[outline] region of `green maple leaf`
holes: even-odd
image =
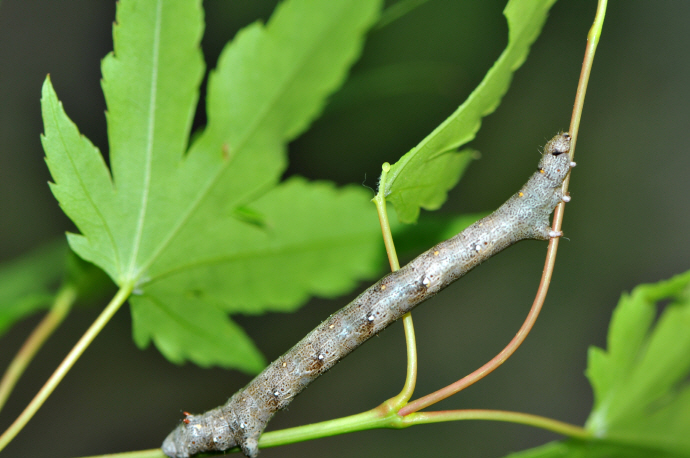
[[[680,455],[656,449],[651,449],[619,443],[608,443],[604,441],[585,441],[571,440],[563,442],[552,442],[536,448],[521,452],[508,455],[506,458],[681,458],[688,455]]]
[[[381,264],[380,233],[374,207],[367,201],[368,194],[360,188],[352,186],[337,190],[332,184],[323,182],[310,183],[295,177],[252,203],[252,212],[261,215],[262,227],[228,216],[221,230],[230,233],[235,243],[198,262],[165,271],[150,279],[145,293],[135,298],[132,309],[135,341],[142,347],[152,338],[164,354],[174,362],[186,357],[201,365],[209,365],[222,355],[228,360],[228,345],[233,345],[231,355],[237,355],[233,366],[241,363],[248,352],[255,351],[248,339],[237,339],[236,334],[243,335],[241,329],[232,323],[225,324],[227,313],[256,314],[267,310],[292,311],[304,303],[310,295],[334,297],[354,288],[357,279],[371,277],[377,273]]]
[[[458,109],[431,133],[393,165],[382,183],[386,199],[393,204],[401,222],[412,223],[418,219],[420,208],[436,210],[446,201],[448,191],[456,185],[475,153],[471,149],[458,152],[458,148],[472,140],[481,126],[481,119],[494,111],[507,91],[514,73],[524,62],[531,46],[538,36],[545,21],[550,8],[556,0],[510,0],[504,11],[509,27],[508,45],[478,86]]]
[[[690,386],[687,379],[690,374],[690,271],[670,279],[654,284],[639,285],[628,295],[623,295],[615,311],[609,330],[607,351],[597,348],[590,348],[587,375],[594,389],[595,405],[586,425],[596,436],[682,454],[690,455]],[[672,301],[656,321],[657,303],[668,299]]]
[[[44,83],[42,105],[45,133],[42,139],[53,181],[51,188],[66,214],[74,221],[81,234],[68,234],[69,245],[78,255],[104,269],[117,285],[135,287],[131,300],[135,341],[143,347],[153,340],[165,356],[176,362],[188,359],[202,365],[217,364],[256,373],[264,365],[263,358],[242,330],[227,317],[227,313],[294,309],[311,294],[334,295],[346,291],[357,279],[374,275],[375,230],[365,237],[367,220],[375,221],[367,204],[352,203],[358,192],[298,181],[276,186],[286,163],[285,144],[303,131],[321,110],[328,95],[340,85],[361,48],[365,31],[376,21],[380,0],[293,0],[282,3],[265,26],[257,22],[240,31],[223,52],[209,79],[207,99],[207,126],[188,148],[190,128],[205,67],[199,45],[203,28],[201,2],[185,0],[123,0],[118,4],[113,52],[102,61],[103,88],[107,104],[110,170],[99,152],[67,117],[49,79]],[[322,261],[300,261],[291,267],[284,264],[288,251]],[[286,223],[278,216],[293,213],[303,216],[297,223]],[[261,225],[241,215],[257,214]],[[290,281],[299,276],[314,280],[300,283]],[[333,221],[338,230],[323,221]]]
[[[60,291],[68,288],[75,291],[75,296],[83,303],[99,298],[112,287],[112,282],[104,275],[103,271],[77,257],[62,239],[48,243],[0,265],[0,336],[15,323],[31,315],[56,305],[55,301]]]
[[[38,248],[16,259],[0,265],[0,335],[4,333],[13,323],[33,313],[47,308],[54,298],[54,290],[64,273],[64,262],[67,249],[64,243],[54,242]]]

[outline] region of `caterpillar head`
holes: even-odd
[[[554,137],[545,145],[542,158],[539,164],[539,171],[556,186],[561,184],[570,170],[574,165],[571,161],[569,154],[570,149],[571,137],[569,133],[565,132],[561,132]]]

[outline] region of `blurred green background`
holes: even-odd
[[[690,133],[689,1],[618,1],[611,1],[586,100],[571,185],[572,203],[568,204],[555,275],[545,309],[530,337],[513,358],[480,383],[438,405],[438,409],[489,408],[525,411],[582,425],[591,407],[592,394],[584,375],[588,345],[604,345],[609,316],[621,292],[639,283],[661,280],[689,268],[690,236],[690,158],[684,135]],[[309,132],[290,145],[290,166],[286,174],[375,186],[382,161],[394,162],[440,123],[465,99],[506,45],[507,34],[502,1],[431,0],[403,18],[372,33],[348,83]],[[105,106],[100,87],[100,59],[111,50],[115,2],[87,0],[53,1],[4,0],[0,5],[0,260],[10,259],[73,228],[50,193],[41,144],[40,87],[48,72],[70,117],[102,151],[107,152]],[[132,342],[129,312],[124,307],[87,351],[38,414],[2,455],[9,457],[81,456],[157,447],[181,418],[181,410],[200,412],[218,405],[250,379],[235,371],[170,365],[153,347],[141,353]],[[538,147],[560,129],[567,129],[588,31],[597,1],[561,0],[553,8],[546,26],[500,107],[485,122],[472,146],[482,153],[440,211],[454,213],[493,210],[525,182],[539,160]],[[547,244],[527,241],[494,258],[414,313],[420,361],[417,395],[426,394],[474,370],[498,352],[517,331],[531,303],[539,280]],[[374,456],[499,457],[558,437],[524,426],[489,422],[456,422],[392,431],[370,431],[262,451],[262,457]],[[396,394],[403,384],[405,360],[402,326],[397,323],[318,380],[270,423],[270,430],[361,412]],[[335,300],[313,300],[295,314],[237,318],[270,360],[278,356],[354,295]],[[0,417],[0,431],[11,423],[98,313],[99,307],[78,308],[36,358]],[[207,28],[203,46],[211,69],[224,43],[250,21],[268,18],[276,2],[258,0],[239,2],[206,0]],[[38,317],[23,321],[0,340],[0,367],[4,369]]]

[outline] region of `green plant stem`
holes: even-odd
[[[265,448],[331,436],[365,430],[383,428],[391,428],[396,423],[401,423],[402,419],[392,410],[384,408],[377,408],[347,417],[276,431],[267,432],[260,437],[259,448]]]
[[[399,408],[405,405],[413,395],[416,384],[417,372],[417,358],[416,341],[413,323],[411,313],[404,314],[403,321],[407,351],[407,366],[405,383],[402,390],[397,397],[392,400]]]
[[[569,154],[573,160],[579,132],[579,126],[583,109],[586,92],[596,50],[601,36],[607,5],[607,0],[599,0],[593,24],[588,33],[586,48],[576,94],[569,131],[571,135],[571,146]],[[557,207],[554,213],[552,228],[556,231],[561,231],[564,210],[565,208],[564,203],[560,203]],[[563,182],[563,194],[568,196],[568,191],[570,176],[569,174]],[[555,246],[553,250],[554,258],[559,239],[555,239]],[[549,252],[551,252],[551,243],[549,246]]]
[[[389,223],[386,207],[386,203],[383,186],[379,186],[379,189],[376,195],[372,200],[376,207],[382,232],[382,234],[389,262],[392,271],[397,271],[400,267]],[[391,168],[390,164],[386,162],[382,166],[382,172],[379,183],[384,183]]]
[[[591,433],[581,427],[541,416],[516,412],[492,410],[459,410],[415,413],[402,417],[392,409],[383,405],[375,409],[355,415],[313,424],[264,433],[259,440],[259,448],[263,449],[364,430],[387,428],[394,429],[401,429],[416,425],[451,421],[470,420],[481,420],[500,421],[528,425],[557,433],[568,437],[582,440],[592,438]],[[160,449],[94,456],[83,458],[164,458],[165,456]],[[206,454],[201,456],[213,456],[235,452],[240,452],[238,447],[226,451]]]
[[[101,455],[96,455],[80,458],[169,458],[162,451],[159,447],[155,449],[151,449],[135,451],[118,453]],[[203,456],[202,454],[197,456]]]
[[[586,92],[596,50],[601,36],[607,5],[607,0],[599,0],[593,24],[587,36],[587,43],[573,109],[569,133],[572,135],[570,154],[572,160],[576,145]],[[567,190],[568,177],[564,183],[564,190]]]
[[[72,367],[94,339],[130,295],[133,289],[133,284],[128,284],[121,287],[111,301],[73,348],[33,399],[20,415],[0,437],[0,452],[15,437],[34,415]]]
[[[591,433],[581,427],[545,417],[525,413],[495,410],[458,410],[414,413],[404,418],[403,422],[406,427],[415,425],[450,421],[467,420],[483,420],[500,421],[521,424],[531,426],[550,431],[572,438],[581,439],[588,439],[592,437]]]
[[[77,290],[75,286],[71,284],[65,284],[58,292],[50,309],[22,346],[9,365],[0,382],[0,411],[3,408],[11,392],[31,361],[32,361],[38,351],[52,334],[57,329],[69,312],[77,297]]]
[[[403,317],[403,322],[405,334],[407,354],[407,362],[406,379],[402,391],[396,396],[388,401],[391,405],[396,407],[396,410],[406,404],[412,396],[415,388],[417,375],[417,360],[416,341],[413,322],[411,313],[406,313]],[[378,194],[372,199],[376,207],[382,231],[385,246],[392,272],[399,270],[400,266],[395,247],[391,231],[387,213],[384,186],[379,186]],[[382,165],[382,173],[379,183],[385,183],[386,178],[391,166],[387,162]]]
[[[421,424],[466,420],[484,420],[501,421],[528,425],[555,432],[568,437],[583,439],[590,438],[591,434],[582,427],[535,415],[516,412],[489,410],[462,410],[414,413],[405,417],[401,416],[393,410],[382,406],[375,409],[355,415],[338,419],[283,430],[264,433],[259,440],[259,448],[266,448],[300,442],[339,434],[371,429],[386,428],[399,429]]]

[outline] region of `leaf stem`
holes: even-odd
[[[464,420],[485,420],[509,422],[527,425],[555,432],[565,436],[580,439],[587,439],[592,435],[583,428],[578,426],[541,416],[516,412],[489,410],[462,410],[414,413],[404,417],[387,407],[383,405],[369,411],[347,417],[283,430],[264,433],[259,440],[259,445],[261,449],[294,443],[364,430],[385,428],[400,429],[422,424]],[[238,451],[240,449],[232,449],[225,452]]]
[[[583,109],[584,101],[595,54],[601,35],[607,4],[607,0],[599,0],[593,24],[588,34],[586,48],[576,94],[570,125],[571,142],[570,157],[573,158],[579,130],[579,126]],[[567,190],[568,179],[566,179],[563,190]]]
[[[337,419],[276,431],[265,432],[260,438],[259,443],[260,449],[268,448],[370,429],[401,429],[416,425],[451,421],[474,420],[502,421],[536,427],[572,438],[584,440],[592,437],[591,433],[581,427],[545,417],[525,413],[495,410],[459,410],[415,413],[402,417],[384,403],[379,407],[363,413]],[[83,458],[167,458],[159,448],[134,452],[93,456]],[[236,447],[225,451],[208,453],[200,456],[215,456],[241,451]]]
[[[591,433],[581,427],[549,418],[536,415],[517,412],[505,411],[497,410],[471,409],[469,410],[460,410],[412,413],[403,419],[403,423],[408,426],[449,421],[468,420],[483,420],[500,421],[521,424],[535,427],[554,432],[568,437],[585,440],[592,437]]]
[[[260,449],[271,447],[342,434],[365,430],[394,427],[392,423],[401,423],[401,419],[391,409],[384,413],[380,407],[371,410],[357,414],[332,420],[276,431],[272,431],[265,433],[260,437],[259,444]]]
[[[404,406],[412,397],[416,385],[417,371],[417,358],[416,341],[413,323],[411,314],[408,313],[403,316],[403,323],[404,327],[407,351],[407,367],[405,383],[401,392],[396,397],[391,400],[398,408]]]
[[[159,447],[155,449],[151,449],[134,451],[100,455],[96,455],[80,458],[169,458],[162,451]],[[202,457],[203,455],[197,455]]]
[[[72,367],[94,339],[130,295],[133,289],[133,284],[129,283],[122,286],[110,302],[73,348],[33,399],[20,415],[0,437],[0,452],[15,437],[34,415]]]
[[[586,92],[595,54],[602,32],[608,0],[599,0],[593,24],[588,33],[586,48],[575,98],[569,131],[571,138],[570,158],[573,160],[579,132],[579,126],[583,109]],[[563,217],[564,207],[564,203],[560,203],[555,210],[552,227],[556,231],[560,231]],[[567,195],[570,178],[568,174],[563,183],[563,194]]]
[[[3,408],[11,392],[31,361],[46,341],[59,326],[67,315],[75,301],[77,296],[77,290],[75,286],[71,284],[65,284],[57,293],[52,306],[48,312],[26,340],[9,365],[0,382],[0,411]]]
[[[406,379],[402,391],[396,396],[387,401],[391,406],[395,406],[396,410],[406,404],[412,396],[415,388],[417,375],[417,360],[416,341],[412,317],[409,312],[403,316],[407,353],[407,362]],[[397,271],[400,267],[391,231],[386,208],[385,190],[383,185],[386,181],[387,175],[391,167],[387,162],[382,165],[382,173],[379,182],[379,189],[377,194],[372,200],[376,206],[387,254],[392,271]]]
[[[384,242],[390,266],[392,271],[397,271],[400,267],[391,231],[386,208],[386,205],[384,184],[391,167],[389,163],[385,162],[382,166],[382,173],[379,182],[379,188],[377,194],[372,200],[376,206],[382,232]]]

